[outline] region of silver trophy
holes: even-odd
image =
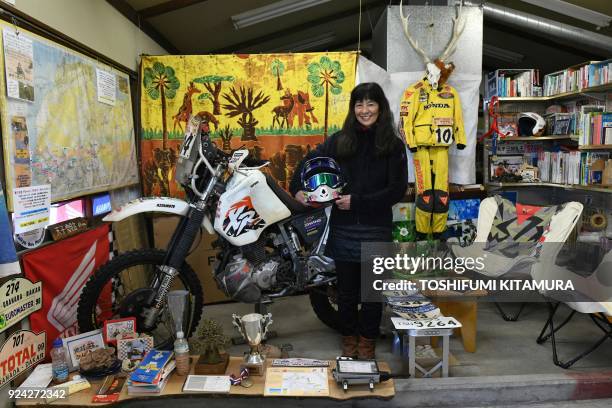
[[[243,366],[249,368],[250,375],[263,375],[264,356],[260,352],[260,345],[266,334],[271,323],[273,322],[271,313],[264,315],[257,313],[251,313],[241,317],[235,314],[232,315],[233,320],[233,324],[244,338],[250,347],[250,352],[245,355]]]

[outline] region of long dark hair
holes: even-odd
[[[343,125],[342,132],[338,139],[337,146],[337,153],[339,157],[349,157],[356,153],[358,142],[358,131],[361,126],[355,114],[355,106],[358,102],[368,99],[376,102],[379,107],[379,114],[375,126],[375,144],[377,156],[385,156],[391,153],[396,135],[389,103],[380,85],[372,82],[359,84],[352,90],[350,99],[349,110]]]

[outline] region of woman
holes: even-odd
[[[305,158],[295,172],[290,187],[291,192],[300,202],[305,203],[304,193],[301,189],[300,170],[306,160],[320,156],[332,157],[338,162],[347,183],[340,198],[336,200],[331,217],[331,230],[325,253],[336,261],[338,304],[341,326],[343,356],[371,359],[375,358],[375,346],[382,314],[382,303],[363,303],[359,311],[361,260],[361,242],[390,242],[392,238],[392,206],[404,196],[407,186],[407,165],[404,142],[396,135],[388,101],[381,87],[375,83],[364,83],[355,87],[351,93],[350,108],[341,131],[332,135]]]

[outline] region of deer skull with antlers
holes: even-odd
[[[427,79],[431,86],[435,89],[444,84],[454,69],[455,65],[451,62],[447,64],[446,61],[454,52],[456,48],[458,40],[462,33],[465,27],[465,21],[462,14],[462,2],[460,3],[457,16],[452,18],[453,22],[453,32],[450,40],[442,54],[432,62],[425,51],[419,45],[417,41],[413,39],[408,29],[408,21],[409,15],[404,16],[403,9],[403,0],[401,0],[399,7],[403,30],[410,44],[423,60],[426,66]]]

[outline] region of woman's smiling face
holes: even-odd
[[[355,102],[354,110],[357,120],[362,126],[367,127],[371,127],[377,121],[379,114],[379,104],[373,100],[367,99]]]

